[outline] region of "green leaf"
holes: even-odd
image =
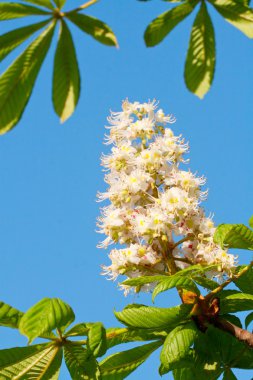
[[[185,66],[185,70],[184,75],[186,84],[188,89],[200,98],[203,98],[210,88],[214,77],[215,65],[215,38],[213,26],[210,16],[209,15],[204,1],[202,4],[194,22],[191,34]]]
[[[156,275],[154,276],[143,276],[135,278],[131,278],[126,280],[122,282],[123,285],[134,286],[139,286],[155,282],[158,282],[164,280],[168,278],[168,276],[164,275]]]
[[[222,224],[217,227],[214,236],[214,241],[222,247],[234,248],[243,249],[253,250],[253,232],[249,228],[242,224]],[[253,27],[253,21],[252,24]]]
[[[173,364],[181,361],[188,353],[190,348],[198,334],[196,326],[192,321],[188,323],[177,327],[169,333],[164,343],[160,356],[161,362],[164,367],[169,370],[173,369]]]
[[[69,330],[66,332],[65,332],[64,336],[68,337],[71,336],[87,336],[88,334],[89,328],[88,324],[84,323],[79,323],[74,326]]]
[[[58,379],[62,358],[62,350],[60,346],[55,346],[46,344],[37,345],[28,347],[15,348],[0,350],[0,378],[5,380],[24,379],[30,380],[31,379],[56,380]]]
[[[55,9],[54,8],[50,0],[22,0],[25,2],[34,4],[40,6],[47,8],[51,10]]]
[[[47,25],[51,19],[45,21],[27,26],[16,29],[6,33],[0,36],[0,61],[1,61],[12,51],[37,31]]]
[[[253,312],[250,313],[250,315],[249,313],[245,319],[245,328],[247,329],[249,325],[253,320]]]
[[[223,378],[222,380],[237,380],[236,376],[234,374],[230,368],[228,368],[224,371]]]
[[[144,35],[144,39],[147,47],[151,47],[156,45],[160,43],[169,33],[173,29],[192,12],[196,5],[198,1],[192,1],[190,2],[186,2],[162,14],[152,21],[147,28]]]
[[[198,289],[194,283],[190,278],[178,276],[172,276],[160,282],[159,283],[155,288],[152,295],[152,301],[154,302],[156,296],[160,293],[172,288],[176,287],[188,290],[193,291],[197,294],[200,294]]]
[[[252,229],[253,227],[253,215],[252,215],[249,220],[249,225]]]
[[[39,302],[29,309],[23,316],[20,321],[19,328],[20,332],[24,335],[28,337],[30,343],[37,337],[53,330],[57,328],[58,329],[62,330],[74,321],[75,317],[73,311],[69,305],[65,303],[61,300],[57,298],[44,298]]]
[[[67,0],[54,0],[55,3],[60,10],[64,5],[65,5],[66,1]]]
[[[100,371],[97,362],[93,356],[89,356],[89,352],[82,347],[83,346],[76,345],[69,343],[64,346],[64,356],[67,367],[71,375],[72,380],[96,380],[100,379]]]
[[[55,110],[62,122],[69,118],[74,111],[79,99],[80,91],[80,77],[76,53],[71,34],[66,23],[62,19],[61,23],[59,39],[55,55],[54,63],[53,84],[53,102]]]
[[[207,278],[208,277],[201,276],[196,275],[192,276],[193,281],[204,288],[211,290],[213,290],[218,287],[218,286],[217,282],[214,281]]]
[[[224,319],[228,321],[241,328],[242,328],[242,326],[241,322],[239,318],[232,314],[223,314],[222,317],[222,319]]]
[[[103,360],[100,364],[100,368],[103,380],[121,380],[127,377],[131,373],[147,359],[153,351],[155,351],[163,342],[154,342],[125,351],[113,354]]]
[[[124,343],[139,341],[148,341],[155,340],[159,339],[164,340],[167,335],[167,332],[159,331],[149,331],[145,329],[140,329],[114,328],[110,328],[106,330],[107,343],[107,347],[108,349],[116,345],[118,345]]]
[[[220,299],[220,303],[221,313],[235,313],[235,312],[251,310],[253,309],[253,295],[249,294],[241,293],[237,293],[239,294],[232,294]]]
[[[51,23],[46,30],[42,32],[40,36],[35,39],[27,48],[11,65],[0,77],[0,134],[4,134],[15,126],[21,117],[25,107],[31,95],[37,76],[50,46],[54,31],[55,23]]]
[[[103,44],[110,46],[115,46],[117,47],[118,45],[116,37],[110,27],[102,21],[87,15],[76,13],[69,13],[65,16],[84,32],[90,35],[98,41]]]
[[[203,380],[201,379],[208,380],[216,380],[219,378],[222,371],[221,369],[205,369],[197,367],[193,367],[191,368],[180,368],[173,370],[173,374],[174,380],[194,380],[192,379],[199,380]]]
[[[18,328],[19,322],[23,314],[24,313],[3,302],[0,302],[0,326],[3,326],[13,328]]]
[[[233,281],[235,284],[242,292],[250,294],[253,294],[253,269],[251,266],[246,272],[237,279],[233,280]]]
[[[240,1],[232,0],[208,0],[222,16],[230,23],[250,38],[253,38],[253,10],[247,6],[243,5]]]
[[[120,312],[115,312],[115,315],[118,320],[124,324],[133,327],[149,329],[172,329],[178,325],[181,321],[187,318],[191,309],[192,305],[182,305],[170,308],[160,308],[144,306],[145,305],[132,304],[134,305],[130,305]]]
[[[87,347],[92,351],[94,356],[97,357],[104,355],[107,349],[106,332],[106,331],[102,323],[97,322],[99,323],[94,323],[89,330],[88,334],[88,338]]]
[[[15,3],[0,3],[0,21],[7,20],[24,17],[34,15],[46,15],[50,14],[50,13],[41,9],[23,4]]]

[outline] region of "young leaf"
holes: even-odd
[[[62,19],[61,23],[59,39],[55,55],[54,63],[53,84],[53,102],[55,110],[62,122],[69,118],[74,111],[79,99],[80,91],[80,77],[76,53],[71,34],[66,23]]]
[[[152,301],[154,302],[156,296],[160,293],[172,288],[177,287],[184,289],[193,291],[198,294],[199,294],[199,290],[191,279],[186,277],[180,276],[171,276],[162,281],[157,284],[153,292],[152,297]]]
[[[66,364],[71,376],[72,380],[96,380],[100,379],[100,371],[97,362],[93,356],[89,356],[89,352],[81,346],[69,343],[64,346],[64,356]]]
[[[190,2],[186,2],[162,14],[152,21],[147,28],[144,35],[144,39],[147,47],[151,47],[156,45],[160,43],[169,33],[175,27],[192,12],[196,5],[198,1],[192,1]]]
[[[4,134],[15,126],[21,117],[25,107],[31,95],[33,87],[40,69],[51,43],[54,30],[55,24],[53,21],[44,32],[31,43],[28,47],[12,64],[0,77],[0,134]]]
[[[250,38],[253,38],[253,10],[247,6],[245,6],[242,2],[234,0],[208,0],[222,16],[230,23]]]
[[[251,310],[253,309],[253,295],[249,294],[241,293],[236,293],[238,294],[233,294],[226,296],[228,297],[221,298],[220,303],[221,312],[222,314],[227,313],[235,313],[235,312]]]
[[[0,378],[5,380],[24,379],[35,379],[52,380],[56,380],[58,379],[62,358],[62,350],[60,346],[43,344],[27,347],[15,348],[0,350]]]
[[[100,364],[100,368],[103,380],[121,380],[127,377],[131,373],[139,366],[149,357],[151,353],[161,346],[162,342],[158,341],[141,346],[125,351],[113,354],[103,360]]]
[[[243,249],[253,250],[253,231],[249,229],[249,228],[242,224],[222,224],[217,227],[214,236],[214,241],[222,247],[234,248]],[[252,24],[253,27],[253,21]]]
[[[249,313],[245,319],[245,328],[247,329],[249,325],[253,320],[253,312],[250,313],[250,315]]]
[[[167,335],[167,332],[157,331],[149,331],[145,329],[138,329],[116,328],[110,328],[106,330],[107,346],[107,348],[110,348],[116,345],[118,345],[124,343],[140,341],[148,341],[160,339],[160,340],[164,340]]]
[[[185,66],[185,73],[184,71],[185,82],[189,90],[202,99],[208,91],[212,83],[214,75],[215,65],[215,37],[212,22],[206,7],[205,2],[202,2],[200,9],[193,24]]]
[[[70,21],[71,21],[84,32],[90,35],[98,41],[103,44],[110,46],[118,46],[116,37],[110,27],[102,21],[87,15],[76,13],[68,13],[66,15]]]
[[[19,329],[22,334],[28,337],[30,343],[37,337],[53,330],[57,328],[62,330],[74,321],[75,317],[73,311],[69,305],[65,303],[61,300],[57,298],[44,298],[39,302],[29,309],[23,316],[20,321],[19,325]]]
[[[204,288],[211,290],[213,290],[218,287],[218,283],[212,280],[207,278],[208,277],[201,276],[196,275],[192,276],[193,281]]]
[[[48,19],[48,20],[38,23],[23,27],[13,30],[4,34],[0,36],[0,61],[1,61],[12,51],[27,39],[33,34],[45,26],[49,23],[51,19]]]
[[[0,326],[4,326],[14,328],[18,328],[19,322],[23,314],[24,313],[20,311],[3,302],[0,302]]]
[[[89,328],[86,323],[79,323],[74,326],[68,331],[64,333],[65,338],[66,337],[73,336],[87,336],[88,334]]]
[[[47,8],[51,10],[55,9],[54,8],[50,0],[22,0],[25,2],[34,4],[40,6]]]
[[[30,6],[24,4],[14,3],[0,3],[0,21],[7,20],[24,17],[34,15],[47,15],[51,13],[46,11],[45,11],[36,7]]]
[[[106,350],[107,350],[106,331],[102,323],[94,323],[89,330],[88,335],[88,339],[87,346],[92,352],[95,357],[99,357],[105,354]]]
[[[250,294],[253,294],[253,269],[251,266],[246,272],[237,279],[233,280],[233,281],[235,284],[242,292]]]
[[[192,305],[182,305],[170,308],[160,308],[144,306],[145,305],[132,304],[134,305],[130,305],[120,312],[115,312],[115,315],[118,320],[124,324],[133,327],[151,329],[172,329],[176,327],[180,322],[188,317]]]
[[[155,282],[158,282],[164,280],[168,278],[168,276],[164,275],[157,275],[153,276],[144,276],[133,278],[128,279],[122,282],[123,285],[134,286],[139,286]]]
[[[192,321],[188,323],[177,327],[169,333],[164,343],[161,353],[160,357],[163,367],[169,370],[173,369],[173,364],[181,361],[188,353],[189,349],[193,343],[198,334],[196,326]]]

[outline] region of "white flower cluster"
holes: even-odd
[[[235,257],[215,244],[213,240],[215,229],[211,217],[206,217],[204,211],[200,206],[201,201],[206,198],[207,193],[200,190],[205,181],[204,177],[198,177],[189,171],[179,169],[179,165],[187,162],[183,157],[188,150],[188,146],[180,136],[175,136],[172,130],[164,126],[169,123],[176,122],[173,116],[164,114],[163,109],[156,110],[157,105],[154,101],[141,104],[137,102],[130,103],[126,99],[122,106],[122,112],[112,113],[108,119],[110,123],[110,135],[106,136],[107,144],[113,144],[110,155],[102,157],[102,164],[106,169],[105,181],[109,185],[106,192],[98,194],[99,200],[109,200],[109,205],[103,208],[98,223],[101,232],[108,237],[99,245],[104,248],[113,243],[123,244],[125,248],[119,249],[115,248],[110,253],[111,265],[104,268],[104,273],[108,274],[112,279],[116,279],[119,274],[123,274],[130,278],[146,275],[152,275],[166,272],[171,273],[190,265],[198,263],[205,265],[219,264],[218,273],[230,273],[231,267],[235,266]]]

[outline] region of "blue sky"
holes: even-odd
[[[112,27],[119,40],[120,49],[105,47],[76,29],[72,28],[77,48],[82,80],[82,95],[75,114],[61,126],[51,106],[51,88],[52,64],[55,41],[43,67],[30,102],[19,125],[12,132],[0,137],[0,209],[1,299],[23,311],[44,297],[60,297],[72,306],[76,314],[77,321],[93,321],[102,320],[107,327],[119,325],[113,315],[113,309],[120,310],[130,302],[151,303],[150,295],[132,296],[125,298],[115,284],[100,276],[101,264],[108,263],[107,252],[96,248],[100,235],[96,234],[96,218],[99,214],[99,206],[96,202],[96,192],[105,188],[99,156],[109,148],[103,145],[104,127],[110,109],[119,110],[123,98],[140,101],[156,98],[164,110],[176,116],[175,133],[182,133],[190,143],[190,169],[208,178],[209,197],[205,204],[206,212],[214,212],[216,223],[242,222],[246,224],[253,211],[252,205],[253,117],[253,78],[252,74],[253,42],[227,23],[211,9],[216,32],[217,50],[217,62],[215,79],[210,93],[201,101],[186,89],[183,79],[183,67],[193,17],[192,15],[174,30],[164,42],[155,48],[146,49],[142,38],[145,27],[157,15],[171,7],[168,3],[157,0],[144,3],[133,0],[102,0],[86,12],[105,21]],[[135,380],[141,379],[147,376],[153,380],[161,378],[157,372],[159,359],[156,353],[149,361],[128,378]],[[3,348],[26,344],[26,340],[15,332],[1,328],[1,344]],[[173,292],[157,298],[156,306],[170,306],[179,302]],[[2,32],[28,22],[28,18],[1,23]],[[252,258],[248,252],[240,252],[240,263],[247,262]],[[16,50],[0,67],[2,72],[16,55]],[[249,379],[249,373],[237,371],[238,379]],[[80,5],[82,1],[69,1],[69,8]],[[59,379],[68,379],[64,368]],[[31,22],[39,20],[30,18]]]

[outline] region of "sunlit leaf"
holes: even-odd
[[[220,303],[221,312],[224,313],[232,313],[242,311],[252,310],[253,308],[253,295],[249,294],[241,293],[236,293],[238,294],[233,294],[226,296],[228,297],[221,298]]]
[[[24,313],[3,302],[0,302],[0,326],[4,326],[14,328],[18,328],[19,322],[23,314]]]
[[[54,8],[50,0],[22,0],[25,2],[34,4],[40,6],[45,7],[51,10],[55,9]]]
[[[253,250],[253,231],[244,225],[242,224],[222,224],[217,227],[214,236],[214,241],[223,247],[243,249]],[[252,24],[253,26],[253,21]]]
[[[169,33],[173,29],[192,12],[198,1],[192,1],[190,2],[186,2],[162,14],[152,21],[147,28],[144,35],[144,39],[147,47],[151,47],[156,45],[160,43]]]
[[[67,0],[54,0],[55,3],[60,10],[64,5],[65,5],[66,1]]]
[[[64,335],[68,337],[71,336],[86,336],[88,335],[89,327],[86,323],[79,323],[74,326],[64,334]]]
[[[235,284],[242,292],[250,294],[253,294],[253,269],[251,266],[248,270],[237,279],[232,280]]]
[[[84,32],[90,35],[98,41],[103,44],[110,46],[117,46],[117,41],[116,37],[110,27],[102,21],[90,16],[82,14],[76,13],[68,13],[67,16],[69,20],[70,20],[78,27]]]
[[[16,29],[6,33],[0,36],[0,61],[1,61],[12,51],[37,31],[47,25],[51,19],[45,21],[27,26]]]
[[[133,327],[145,328],[160,329],[164,328],[171,329],[177,326],[180,322],[188,317],[191,307],[190,305],[182,305],[170,308],[160,308],[144,306],[144,305],[133,304],[128,306],[120,312],[115,312],[115,315],[118,320],[124,324]]]
[[[88,338],[87,347],[92,351],[94,356],[97,357],[104,355],[107,349],[106,335],[106,331],[102,323],[94,323],[90,328],[88,334]]]
[[[80,91],[80,76],[75,49],[70,31],[66,23],[62,19],[61,23],[59,39],[55,55],[54,63],[53,84],[53,102],[55,111],[59,116],[62,122],[69,118],[74,111],[79,99]]]
[[[184,75],[186,84],[189,90],[202,99],[209,89],[213,81],[215,66],[215,37],[212,22],[206,7],[205,2],[202,3],[193,25],[189,45],[185,66],[185,70]]]
[[[169,277],[158,283],[155,288],[152,295],[152,301],[154,301],[155,297],[160,293],[170,289],[176,287],[188,290],[191,290],[198,294],[199,294],[199,290],[191,279],[186,277],[180,276],[171,276],[171,278]]]
[[[56,380],[58,379],[62,358],[62,350],[60,346],[55,346],[46,344],[37,345],[28,347],[15,348],[0,350],[0,379],[9,380],[19,379],[26,380],[36,379],[51,380]]]
[[[31,6],[23,4],[17,3],[0,3],[0,21],[18,18],[29,16],[38,15],[47,15],[51,13],[41,9]]]
[[[163,331],[149,331],[145,329],[139,329],[133,328],[135,329],[121,328],[110,328],[106,330],[107,346],[107,348],[110,348],[116,345],[118,345],[124,343],[140,341],[148,341],[155,340],[159,339],[164,340],[167,335],[167,332]]]
[[[252,229],[253,229],[253,215],[252,215],[249,220],[249,224]]]
[[[172,330],[168,335],[164,343],[161,353],[160,357],[163,367],[169,369],[173,369],[173,364],[179,362],[188,354],[189,349],[193,343],[198,334],[197,327],[192,321],[184,325],[179,326]]]
[[[103,380],[121,380],[125,378],[146,360],[150,355],[154,351],[163,343],[161,342],[154,342],[125,351],[110,355],[101,362],[100,363],[100,368]]]
[[[67,367],[71,375],[72,380],[96,380],[100,379],[100,371],[97,363],[94,357],[90,355],[90,353],[80,345],[76,345],[69,343],[64,346],[64,356]]]
[[[73,311],[69,305],[65,303],[61,300],[57,298],[44,298],[28,310],[21,319],[19,325],[19,329],[21,333],[29,338],[29,342],[31,342],[37,337],[44,333],[49,332],[55,329],[63,329],[71,323],[72,323],[75,318]]]
[[[53,35],[55,25],[53,22],[44,32],[31,43],[28,47],[9,67],[0,77],[0,134],[4,134],[15,126],[21,117],[25,107],[31,95],[37,76],[50,46]]]
[[[230,23],[250,38],[253,38],[253,10],[247,6],[243,5],[243,3],[239,1],[233,0],[208,0],[222,16]]]

